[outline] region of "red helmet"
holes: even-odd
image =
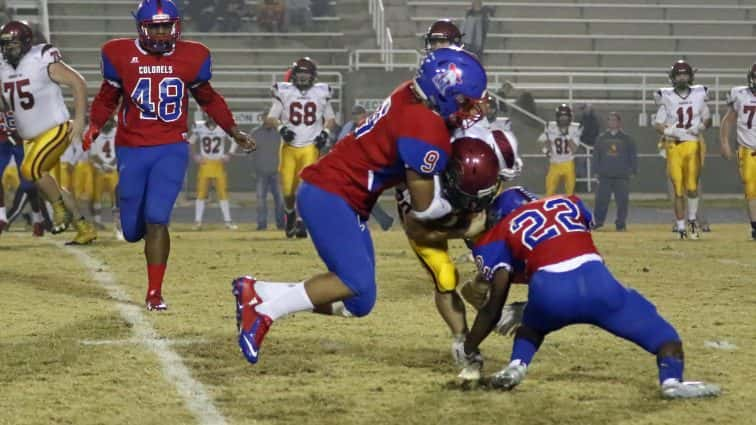
[[[681,87],[683,85],[688,86],[693,84],[694,78],[694,71],[690,64],[683,60],[679,60],[673,64],[669,72],[669,77],[670,81],[673,85],[677,86],[676,79],[677,76],[684,73],[689,75],[689,79],[687,83],[680,83]]]
[[[33,41],[33,32],[30,26],[25,21],[11,21],[3,25],[0,31],[0,49],[6,61],[15,66],[19,63],[22,57],[31,49]]]
[[[447,199],[457,209],[469,211],[480,211],[488,207],[498,192],[499,184],[498,174],[499,170],[499,162],[495,152],[487,143],[479,139],[464,137],[456,140],[452,145],[452,154],[443,176]]]
[[[555,118],[558,125],[562,126],[567,125],[571,122],[573,118],[573,114],[571,108],[566,104],[561,104],[556,108],[555,113]],[[562,124],[559,119],[563,117],[567,117],[566,124]]]
[[[300,90],[307,90],[313,86],[317,77],[317,65],[313,60],[308,57],[302,57],[292,64],[290,81]]]
[[[747,77],[749,85],[751,91],[756,93],[756,63],[754,63],[751,67]]]
[[[434,22],[427,30],[424,38],[425,48],[427,52],[433,50],[432,45],[434,41],[448,41],[452,46],[463,47],[462,40],[462,34],[457,26],[448,19],[442,19]]]

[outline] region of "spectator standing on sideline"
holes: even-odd
[[[284,228],[284,210],[278,177],[279,155],[281,137],[277,130],[274,126],[267,126],[263,124],[251,133],[257,142],[257,150],[252,154],[253,166],[256,178],[257,214],[257,230],[265,230],[267,226],[268,213],[267,204],[267,194],[271,193],[274,203],[276,227],[280,230]],[[262,116],[267,116],[267,110]]]
[[[357,124],[364,120],[368,114],[366,110],[363,106],[359,105],[355,105],[352,110],[352,118],[349,122],[344,123],[340,131],[336,140],[340,140],[353,131]]]
[[[637,173],[638,169],[635,141],[622,130],[622,123],[620,114],[616,112],[611,112],[607,120],[607,131],[601,134],[595,144],[593,155],[596,173],[599,181],[597,190],[595,210],[595,228],[599,228],[603,225],[606,218],[608,206],[613,192],[617,208],[617,217],[615,223],[616,231],[625,231],[629,200],[629,179]]]
[[[466,13],[462,28],[464,48],[469,51],[477,55],[479,60],[483,63],[483,54],[488,30],[489,18],[495,14],[493,8],[482,5],[482,0],[473,0],[470,8]]]
[[[600,120],[596,114],[590,103],[586,103],[580,106],[581,115],[578,121],[583,129],[581,136],[581,143],[589,154],[594,146],[598,137],[601,132],[601,125]],[[575,158],[576,168],[576,173],[578,178],[590,177],[588,167],[587,159],[581,155]],[[587,182],[585,188],[587,189]]]

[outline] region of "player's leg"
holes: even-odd
[[[53,233],[60,233],[67,228],[73,215],[77,234],[71,242],[73,244],[88,244],[96,239],[96,231],[93,225],[85,220],[72,197],[59,188],[56,181],[48,172],[59,163],[59,159],[70,142],[70,123],[66,122],[57,127],[51,129],[29,142],[30,147],[24,158],[21,168],[22,177],[35,183],[47,200],[53,205]]]
[[[209,179],[209,162],[203,162],[198,166],[197,183],[197,191],[195,205],[195,229],[199,230],[202,224],[206,201],[208,193]]]
[[[267,227],[268,210],[267,209],[267,195],[268,193],[270,180],[263,174],[258,172],[256,176],[256,195],[257,205],[256,210],[257,230],[265,230]]]
[[[219,168],[215,182],[218,199],[224,222],[226,228],[233,230],[239,229],[233,222],[231,218],[228,191],[228,182],[227,172],[223,163],[219,163]]]
[[[296,148],[290,146],[282,142],[280,150],[279,172],[281,187],[281,192],[283,197],[285,212],[285,232],[287,237],[294,237],[296,230],[296,218],[297,214],[295,208],[296,193],[294,189],[297,178],[296,171]]]
[[[598,183],[596,191],[596,197],[594,214],[595,228],[599,228],[603,226],[605,221],[611,196],[611,187],[610,178],[606,177],[600,177]]]
[[[585,279],[591,283],[592,299],[589,299],[589,316],[585,320],[617,336],[632,342],[657,357],[659,382],[664,396],[670,398],[686,398],[718,395],[719,391],[717,386],[707,384],[687,383],[683,380],[684,358],[682,342],[675,328],[659,314],[655,306],[648,300],[635,290],[625,287],[614,278],[603,263],[595,262],[584,265]]]
[[[435,287],[435,302],[437,310],[449,328],[455,341],[463,339],[468,330],[465,314],[465,305],[456,290],[459,279],[458,273],[453,261],[448,252],[448,245],[446,241],[435,244],[421,244],[409,239],[410,245],[421,264],[431,276]]]
[[[105,189],[106,179],[106,172],[97,169],[94,174],[94,184],[92,196],[92,207],[93,221],[98,228],[104,228],[102,221],[102,201]]]
[[[343,199],[308,183],[303,183],[297,193],[301,216],[305,220],[314,244],[329,271],[315,276],[303,282],[286,285],[260,281],[249,278],[239,278],[234,281],[234,293],[237,299],[237,320],[240,330],[239,344],[247,360],[253,363],[257,362],[260,345],[272,322],[290,313],[312,310],[321,313],[345,316],[365,316],[372,310],[376,296],[374,250],[367,225]]]
[[[300,148],[297,157],[294,187],[295,185],[295,191],[300,182],[299,175],[302,170],[308,166],[314,163],[318,160],[320,153],[319,149],[313,144]],[[307,237],[307,233],[305,223],[300,219],[298,218],[296,228],[296,237],[301,238]]]
[[[615,223],[615,227],[617,231],[622,231],[626,230],[629,207],[629,179],[625,178],[613,179],[613,190],[617,211],[617,215]]]
[[[546,197],[554,195],[557,191],[557,186],[559,182],[559,177],[557,164],[550,163],[548,171],[545,180],[545,195]]]
[[[157,158],[149,168],[146,184],[146,188],[144,208],[144,218],[146,226],[145,239],[145,252],[148,274],[148,287],[146,301],[148,309],[164,310],[166,306],[162,297],[162,285],[170,250],[170,239],[168,227],[175,202],[182,188],[189,157],[189,148],[186,142],[152,147]]]
[[[494,387],[506,390],[510,390],[522,382],[529,366],[547,334],[570,324],[580,322],[580,307],[582,291],[579,275],[574,271],[563,273],[554,273],[539,271],[532,276],[528,288],[528,302],[524,309],[522,324],[516,332],[509,364],[491,377],[491,383]]]
[[[564,163],[563,177],[565,182],[565,193],[568,197],[574,195],[576,182],[576,175],[575,164],[574,160],[572,161],[568,161]]]
[[[685,239],[688,237],[685,220],[685,191],[683,175],[683,158],[681,154],[681,148],[682,144],[676,144],[669,142],[667,144],[667,173],[673,187],[674,193],[674,199],[673,203],[676,222],[676,226],[681,238]]]
[[[756,241],[756,150],[740,146],[738,151],[738,155],[740,174],[744,185],[744,189],[748,210],[751,227],[751,236]]]
[[[6,177],[6,169],[10,161],[12,155],[10,142],[6,141],[0,144],[0,217],[0,234],[4,231],[8,223],[8,220],[5,205],[5,192],[4,187],[8,179]]]
[[[688,231],[690,237],[695,238],[699,238],[699,225],[696,220],[698,212],[699,204],[698,183],[700,178],[701,164],[701,143],[697,142],[686,142],[681,145],[684,147],[684,162],[683,166],[684,174],[684,182],[687,199],[687,209]]]
[[[111,199],[111,209],[113,220],[114,233],[117,240],[125,240],[122,229],[120,217],[120,208],[117,194],[119,185],[119,175],[117,171],[113,171],[109,174],[113,175],[109,180],[109,186],[108,186]]]
[[[155,159],[154,150],[120,146],[116,148],[118,167],[120,171],[118,189],[118,203],[120,211],[120,220],[125,240],[132,243],[142,240],[146,231],[146,226],[144,216],[144,208],[148,175],[150,168]]]
[[[279,176],[277,173],[275,173],[268,176],[269,182],[269,187],[273,198],[276,223],[277,229],[284,229],[285,225],[285,211],[283,199],[280,191]]]

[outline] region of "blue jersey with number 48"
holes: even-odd
[[[116,146],[151,146],[185,142],[187,137],[188,124],[188,90],[211,79],[211,57],[208,48],[200,43],[185,41],[177,41],[172,52],[162,55],[149,54],[141,48],[138,41],[134,39],[114,39],[102,46],[101,70],[104,78],[111,85],[120,89],[123,98],[118,115],[118,128],[116,134]]]
[[[514,210],[501,220],[476,241],[473,251],[480,272],[488,279],[492,279],[494,273],[501,267],[511,271],[516,261],[524,261],[529,275],[544,267],[560,263],[580,256],[598,253],[589,230],[593,216],[577,196],[553,196],[532,201]]]

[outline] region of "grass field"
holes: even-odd
[[[350,320],[299,314],[275,323],[262,348],[261,364],[248,365],[237,349],[230,279],[249,272],[262,279],[294,282],[324,269],[309,241],[283,241],[279,232],[221,231],[190,232],[184,225],[173,228],[173,250],[164,291],[170,310],[156,315],[142,310],[145,276],[141,244],[126,244],[107,239],[81,250],[94,260],[89,262],[58,245],[16,233],[0,237],[0,424],[177,424],[212,423],[190,407],[198,395],[183,391],[156,352],[167,346],[181,357],[193,379],[203,386],[222,423],[237,424],[582,424],[755,424],[753,391],[756,381],[756,243],[748,239],[743,225],[720,225],[702,241],[678,242],[665,226],[634,226],[630,233],[597,232],[597,244],[617,278],[643,292],[677,328],[686,345],[686,377],[720,383],[724,390],[722,398],[692,402],[662,401],[657,392],[655,359],[634,346],[588,326],[576,326],[547,337],[524,383],[512,393],[460,389],[449,353],[450,335],[435,311],[429,280],[413,256],[402,233],[373,231],[377,256],[379,293],[376,308],[367,318]],[[496,334],[483,344],[487,373],[492,373],[507,362],[512,341]],[[130,302],[117,301],[102,285],[104,275],[124,289]],[[738,348],[726,350],[705,347],[706,341],[727,341]],[[122,315],[129,308],[146,321],[135,326]],[[525,287],[516,287],[511,300],[525,299]],[[461,264],[463,275],[472,273],[472,263]],[[463,254],[462,244],[454,244],[454,254]],[[144,335],[145,325],[158,336]]]

